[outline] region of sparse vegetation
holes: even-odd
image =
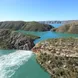
[[[36,50],[32,50],[36,53],[38,63],[53,77],[51,78],[78,78],[78,39],[76,38],[59,38],[57,39],[49,39],[41,42],[36,45],[33,49],[34,49]]]
[[[0,29],[0,49],[17,49],[24,50],[28,50],[33,49],[31,48],[35,45],[33,41],[38,38],[40,37],[32,35],[27,35],[14,31],[12,31],[8,29]]]
[[[53,26],[46,24],[42,24],[38,22],[34,22],[33,20],[33,22],[29,22],[19,21],[6,21],[4,22],[0,22],[0,29],[7,29],[16,30],[20,30],[33,31],[49,31],[52,27],[53,29]]]
[[[69,23],[59,27],[60,28],[55,28],[51,30],[53,31],[66,33],[78,34],[78,22],[71,22],[73,23]]]

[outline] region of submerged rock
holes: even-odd
[[[34,40],[38,38],[39,38],[39,37],[31,35],[26,35],[19,33],[15,31],[12,31],[8,29],[0,29],[0,49],[13,49],[24,50],[28,50],[32,49],[32,48],[34,45]]]
[[[55,28],[51,30],[53,31],[66,33],[78,34],[78,22],[71,22],[73,23],[69,23],[59,27],[60,28]]]
[[[32,50],[36,53],[37,58],[36,58],[38,62],[51,76],[51,78],[78,78],[78,39],[76,38],[59,38],[57,39],[49,39],[45,41],[43,41],[39,43],[36,45],[35,46]]]

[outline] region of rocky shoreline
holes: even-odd
[[[69,33],[78,34],[78,23],[68,24],[65,25],[58,28],[53,28],[55,27],[46,24],[42,24],[37,22],[30,22],[16,21],[12,21],[8,22],[8,21],[6,22],[0,22],[0,49],[9,49],[13,50],[11,49],[18,50],[32,50],[36,55],[37,62],[51,75],[51,78],[78,78],[78,38],[62,38],[50,39],[43,41],[40,42],[35,45],[34,42],[34,40],[40,38],[40,37],[28,34],[28,36],[26,33],[26,35],[19,32],[15,32],[18,30],[36,31],[48,31],[52,29],[52,31],[58,32],[62,32],[65,33],[63,32]]]
[[[35,52],[36,56],[36,58],[38,62],[51,76],[51,78],[78,78],[78,39],[76,38],[60,38],[56,39],[49,39],[45,41],[43,41],[37,44],[36,45],[32,50]]]
[[[0,22],[0,49],[10,49],[25,50],[30,50],[35,46],[34,41],[36,39],[41,38],[38,36],[28,34],[27,36],[27,34],[23,34],[19,32],[15,32],[19,30],[32,31],[43,31],[41,32],[46,31],[48,31],[53,28],[55,27],[52,26],[47,24],[43,24],[38,22],[33,21],[29,22],[21,21],[2,21],[4,22]]]
[[[23,50],[30,50],[35,46],[34,41],[36,39],[40,38],[40,37],[32,35],[25,35],[21,33],[7,29],[0,29],[0,49],[10,49]]]
[[[59,32],[64,33],[65,33],[78,34],[78,21],[73,21],[75,22],[68,23],[61,26],[57,28],[53,28],[51,31]]]

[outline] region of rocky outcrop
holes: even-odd
[[[78,78],[78,39],[72,38],[61,38],[57,39],[51,39],[44,41],[41,42],[37,44],[36,45],[32,50],[35,52],[38,63],[51,75],[51,78]]]
[[[78,20],[66,20],[62,21],[58,20],[53,20],[55,21],[39,21],[40,23],[49,24],[65,24],[74,22],[78,22]]]
[[[51,30],[53,31],[59,32],[66,33],[78,34],[78,22],[71,22],[73,23],[66,24],[62,26],[60,26],[59,28],[55,28]]]
[[[9,29],[16,30],[20,30],[33,31],[49,31],[52,27],[53,29],[53,26],[46,24],[42,24],[38,22],[31,22],[17,21],[7,21],[3,22],[0,22],[0,29]]]
[[[13,31],[6,29],[0,29],[0,49],[13,49],[24,50],[28,50],[32,49],[33,45],[34,47],[34,42],[33,41],[38,38],[40,37],[28,35],[24,35],[15,31]]]

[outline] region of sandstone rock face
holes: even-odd
[[[78,78],[78,39],[72,38],[62,38],[58,39],[50,39],[39,43],[32,49],[35,53],[36,54],[38,63],[50,74],[52,78]]]
[[[28,50],[32,49],[33,45],[34,47],[34,41],[33,43],[34,39],[39,38],[37,37],[32,37],[34,36],[30,37],[29,35],[24,35],[15,31],[13,31],[6,29],[0,29],[0,49],[13,49],[24,50]]]
[[[3,22],[0,22],[0,29],[9,29],[16,30],[20,30],[33,31],[49,31],[52,27],[53,29],[53,26],[46,24],[42,24],[38,22],[31,22],[17,21],[7,21]]]
[[[71,22],[73,23],[63,25],[63,26],[58,27],[60,28],[55,28],[51,30],[53,31],[66,33],[78,34],[78,22]]]
[[[9,48],[11,49],[15,48],[14,49],[24,50],[28,50],[32,49],[33,45],[34,47],[33,39],[23,36],[21,34],[18,36],[17,37],[18,33],[16,36],[12,36],[10,39],[10,43]]]

